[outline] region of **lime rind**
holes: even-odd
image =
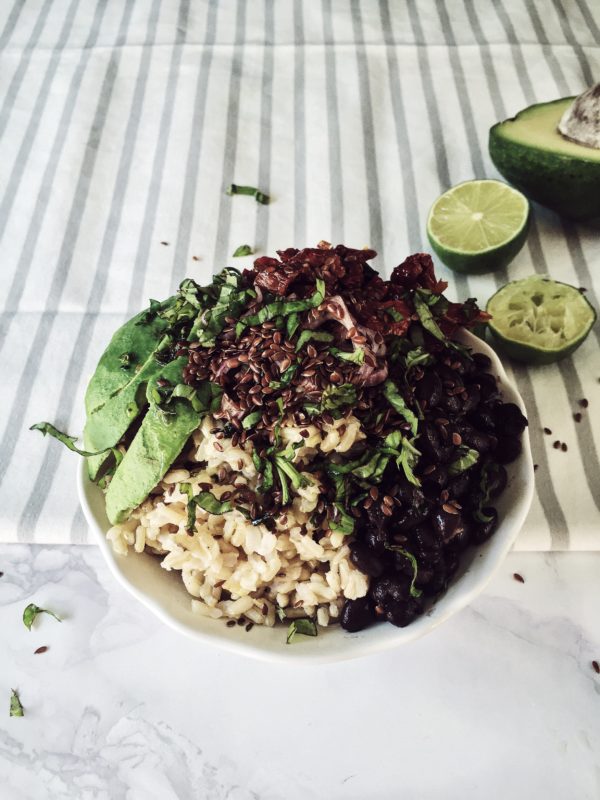
[[[528,201],[521,193],[504,183],[496,180],[478,180],[464,182],[452,188],[439,197],[430,210],[427,225],[427,230],[431,243],[439,254],[448,251],[454,254],[472,258],[492,253],[510,244],[521,235],[528,223],[529,211]]]
[[[488,302],[487,310],[492,316],[489,326],[491,332],[510,355],[523,361],[533,363],[548,363],[571,353],[583,342],[595,321],[596,312],[580,291],[570,285],[539,276],[532,276],[522,280],[512,282],[501,288]]]

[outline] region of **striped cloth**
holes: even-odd
[[[0,7],[0,235],[2,242],[0,429],[0,540],[85,543],[89,539],[74,489],[75,456],[26,428],[45,418],[72,432],[81,431],[84,386],[112,331],[153,297],[167,297],[187,274],[203,282],[226,263],[237,245],[249,242],[259,253],[326,240],[376,248],[386,274],[408,253],[427,248],[424,225],[429,206],[442,190],[464,179],[496,175],[486,150],[489,125],[529,104],[579,92],[600,78],[600,8],[595,0],[428,0],[322,0],[286,2],[255,0],[4,0]],[[521,549],[599,549],[600,333],[598,326],[574,357],[554,367],[512,370],[527,405],[537,471],[537,496],[517,546]],[[595,229],[573,225],[537,208],[527,245],[506,273],[467,279],[447,273],[452,297],[476,296],[483,302],[502,282],[537,271],[586,288],[595,306],[600,285],[600,246]],[[226,196],[223,189],[233,181],[259,186],[273,197],[270,206],[258,206],[251,198]],[[579,398],[591,404],[579,425],[572,420]],[[568,443],[567,453],[552,448],[554,438]]]

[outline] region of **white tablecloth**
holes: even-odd
[[[227,263],[237,245],[249,242],[259,253],[326,240],[376,248],[379,267],[387,273],[410,252],[427,248],[424,226],[428,208],[441,191],[464,179],[497,175],[486,152],[489,126],[532,102],[578,93],[600,77],[600,8],[589,0],[398,2],[327,0],[316,2],[149,0],[8,0],[0,5],[0,226],[2,261],[0,336],[0,541],[85,542],[88,538],[74,488],[75,456],[26,428],[44,418],[77,434],[83,423],[82,398],[87,379],[114,328],[153,297],[165,298],[187,274],[203,282]],[[574,357],[553,367],[512,370],[528,407],[537,478],[536,501],[516,546],[521,549],[600,549],[600,416],[600,335],[598,325]],[[585,288],[596,306],[600,280],[600,247],[596,229],[566,223],[537,207],[529,241],[507,272],[464,280],[438,266],[454,297],[477,296],[483,303],[500,283],[538,271]],[[270,206],[259,206],[250,198],[225,196],[225,187],[233,181],[258,185],[273,197]],[[590,403],[578,425],[571,416],[584,396]],[[556,438],[569,444],[566,454],[551,447]]]

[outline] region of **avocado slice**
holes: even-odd
[[[111,524],[117,524],[125,520],[134,508],[143,502],[165,474],[185,445],[186,441],[200,423],[201,414],[193,410],[191,404],[185,400],[177,400],[173,402],[173,413],[166,415],[156,405],[152,404],[146,414],[138,431],[110,482],[106,494],[106,511]]]
[[[558,125],[565,111],[575,101],[573,96],[546,103],[535,104],[519,112],[515,117],[496,124],[489,131],[489,150],[491,159],[502,176],[530,198],[568,218],[581,221],[590,220],[600,217],[600,150],[579,144],[564,137],[558,130]]]
[[[165,368],[153,356],[169,324],[157,316],[147,319],[148,311],[143,311],[127,322],[116,331],[104,352],[88,385],[85,400],[87,415],[84,431],[84,439],[86,450],[98,451],[115,446],[119,442],[145,405],[145,389],[148,382],[156,379]],[[89,477],[94,481],[111,455],[107,452],[87,459]],[[175,298],[171,298],[160,306],[165,309]],[[179,376],[184,365],[178,358]],[[129,363],[124,365],[125,356]]]

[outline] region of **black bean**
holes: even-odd
[[[425,521],[428,517],[431,511],[426,502],[418,506],[414,506],[403,512],[394,515],[393,526],[393,531],[405,532],[410,530]]]
[[[450,513],[443,508],[438,508],[431,514],[431,522],[435,531],[441,540],[445,543],[449,542],[458,532],[462,527],[462,518],[460,514]]]
[[[477,373],[469,377],[469,381],[478,386],[482,400],[485,401],[499,397],[499,392],[496,381],[493,375],[486,373]]]
[[[375,621],[376,617],[372,601],[368,596],[365,597],[346,601],[343,607],[340,620],[342,628],[350,632],[357,632],[369,626]]]
[[[421,402],[426,401],[428,407],[431,408],[437,406],[442,398],[442,382],[439,375],[429,369],[425,374],[421,380],[417,382],[415,392],[417,399]]]
[[[463,402],[462,409],[462,413],[468,413],[476,409],[480,403],[481,397],[479,389],[475,385],[471,385],[466,388],[467,395]]]
[[[469,422],[476,428],[488,433],[493,433],[495,429],[495,425],[494,418],[490,409],[484,406],[481,406],[470,413],[468,417]]]
[[[422,613],[423,609],[423,600],[409,596],[401,602],[389,602],[385,610],[386,619],[394,625],[398,627],[405,627],[411,623],[414,619]]]
[[[458,431],[462,437],[463,443],[483,454],[490,452],[496,445],[496,437],[490,434],[478,430],[467,422],[460,422],[457,427]]]
[[[473,475],[472,470],[468,470],[453,478],[447,485],[448,492],[451,499],[458,499],[464,496],[469,490],[473,482]]]
[[[496,509],[492,507],[486,507],[482,509],[482,514],[490,519],[483,522],[477,522],[473,525],[472,532],[472,536],[474,543],[481,544],[491,537],[497,527],[498,519],[498,515]]]
[[[506,435],[517,436],[521,434],[528,423],[526,418],[516,404],[510,403],[502,403],[495,407],[493,411],[494,418],[499,431]]]
[[[484,372],[488,371],[492,365],[490,358],[486,355],[481,353],[473,353],[472,359],[479,371]]]
[[[501,464],[507,464],[512,462],[518,458],[522,450],[522,445],[520,439],[514,436],[507,435],[498,437],[498,442],[494,454],[495,459]]]
[[[447,470],[443,465],[439,464],[434,466],[434,469],[423,475],[421,481],[426,495],[432,499],[439,497],[439,491],[446,487],[448,480],[448,474]]]
[[[378,556],[374,549],[370,548],[367,543],[356,540],[350,545],[351,551],[350,558],[352,562],[360,571],[369,576],[377,578],[383,574],[385,567],[383,559]]]
[[[506,486],[508,478],[506,469],[502,466],[500,464],[490,463],[487,468],[488,488],[490,498],[495,498],[503,492]]]

